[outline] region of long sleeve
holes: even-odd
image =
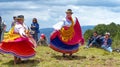
[[[22,37],[26,37],[25,29],[27,29],[25,25],[22,26],[21,24],[16,24],[15,27],[14,32],[19,33]]]
[[[53,25],[53,28],[56,30],[60,30],[62,28],[63,24],[62,20],[61,22],[56,23],[58,24]]]
[[[111,47],[112,41],[111,39],[108,39],[107,45],[109,46],[107,47]]]
[[[37,23],[32,23],[31,25],[31,29],[35,30],[39,29],[39,24]],[[33,26],[35,27],[32,27]]]
[[[108,39],[106,45],[106,47],[111,47],[112,43],[112,40],[110,39]],[[102,45],[105,45],[105,38],[103,38],[102,43]]]
[[[39,33],[40,32],[39,29],[39,24],[37,23],[32,23],[31,26],[31,30],[35,32],[35,33]]]
[[[69,21],[65,18],[62,19],[62,20],[54,25],[53,24],[53,28],[56,30],[60,30],[63,26],[68,26],[68,28],[71,24],[71,21]],[[72,17],[74,21],[75,21],[76,21],[76,17]],[[75,24],[76,22],[73,23]]]
[[[39,29],[39,24],[36,24],[35,27],[35,29]]]
[[[19,29],[19,34],[23,37],[26,35],[24,31],[26,31],[22,28]]]
[[[92,39],[91,42],[92,40],[91,44],[95,43],[96,41],[96,37],[93,36],[91,39]]]

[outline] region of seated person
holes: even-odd
[[[101,48],[102,48],[110,52],[112,52],[111,43],[112,45],[112,39],[110,37],[110,33],[105,33],[105,37],[102,39],[102,43]]]
[[[101,39],[101,35],[97,35],[99,34],[95,31],[93,34],[93,36],[92,36],[88,39],[88,43],[86,47],[88,48],[92,46],[100,47]]]
[[[45,35],[43,33],[42,35],[41,33],[40,38],[37,43],[39,45],[47,45],[47,40]]]

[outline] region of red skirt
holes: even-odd
[[[35,55],[35,51],[33,47],[33,45],[28,38],[24,38],[20,37],[22,38],[17,38],[16,40],[7,42],[2,42],[0,46],[0,52],[11,54],[17,57],[22,58],[29,58],[34,56]]]

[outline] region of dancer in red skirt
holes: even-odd
[[[78,17],[73,17],[72,15],[73,13],[71,9],[68,9],[66,12],[66,17],[61,21],[53,26],[55,30],[51,35],[50,38],[50,48],[51,48],[56,51],[59,52],[63,53],[63,57],[65,57],[65,54],[69,54],[69,56],[72,56],[72,54],[78,51],[80,45],[79,44],[79,43],[83,44],[84,43],[84,39],[82,35],[82,32],[81,27],[77,18]]]
[[[16,21],[15,27],[14,25],[6,35],[5,33],[4,39],[1,44],[0,47],[0,52],[6,53],[14,55],[14,64],[19,63],[21,60],[21,58],[29,58],[34,56],[35,54],[35,50],[32,48],[36,47],[36,43],[33,38],[29,35],[29,32],[27,27],[24,23],[24,16],[23,15],[19,15],[17,18],[17,23]]]

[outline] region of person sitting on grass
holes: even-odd
[[[101,35],[98,35],[97,31],[95,31],[92,36],[88,39],[88,44],[85,46],[88,48],[93,46],[100,47],[101,40],[100,39]]]
[[[102,39],[102,43],[101,48],[102,48],[110,52],[112,52],[112,48],[111,47],[112,43],[112,39],[110,37],[110,33],[106,32],[108,33],[105,33],[105,37]]]
[[[44,36],[46,35],[42,33],[40,36],[40,37],[37,43],[39,45],[48,45],[46,36]]]

